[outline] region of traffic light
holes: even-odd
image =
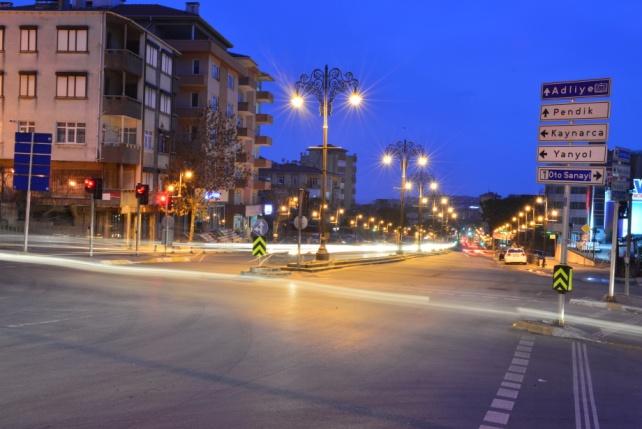
[[[93,199],[102,199],[103,188],[102,185],[102,179],[98,178],[86,178],[84,181],[85,192],[92,194]]]
[[[618,219],[624,219],[628,218],[628,202],[626,201],[621,201],[619,202],[618,211]]]
[[[136,198],[137,198],[140,205],[145,205],[149,204],[149,185],[145,184],[138,183],[136,186],[135,190]]]

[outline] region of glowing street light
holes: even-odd
[[[303,107],[304,103],[304,99],[301,95],[297,94],[294,94],[291,98],[290,103],[292,107],[296,109],[300,109]]]

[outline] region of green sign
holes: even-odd
[[[572,291],[572,267],[567,265],[555,265],[553,272],[553,283],[552,288],[559,293],[564,293]]]
[[[259,235],[255,238],[253,242],[252,253],[253,256],[265,256],[267,253],[267,249],[266,242],[264,238],[264,237]]]

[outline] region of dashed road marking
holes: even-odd
[[[498,390],[483,418],[483,422],[478,429],[502,429],[507,424],[514,407],[519,394],[530,359],[530,354],[534,345],[534,341],[532,336],[523,336],[516,347],[516,350],[502,381]],[[489,423],[503,426],[489,426],[484,423]]]

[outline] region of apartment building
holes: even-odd
[[[356,192],[356,180],[357,154],[350,155],[346,149],[332,145],[328,145],[327,160],[327,171],[332,177],[328,179],[328,200],[331,206],[335,208],[342,207],[349,212],[355,204]],[[301,154],[300,160],[302,165],[309,166],[322,170],[322,146],[319,145],[308,148],[306,153]]]
[[[258,192],[269,190],[270,183],[258,180],[258,168],[270,168],[270,161],[259,157],[261,147],[271,146],[272,142],[270,137],[262,134],[261,127],[272,123],[272,116],[261,112],[261,104],[273,102],[273,95],[262,88],[263,83],[273,81],[269,75],[261,71],[255,61],[247,56],[231,52],[232,44],[200,16],[200,6],[198,2],[186,2],[185,11],[160,5],[120,4],[110,10],[135,20],[176,48],[182,54],[177,58],[175,69],[178,82],[176,101],[176,112],[178,116],[177,133],[185,139],[196,132],[196,125],[205,108],[209,107],[226,112],[228,116],[236,118],[238,125],[238,137],[244,146],[246,157],[237,161],[251,173],[247,180],[238,182],[235,189],[229,191],[225,209],[219,215],[226,214],[226,225],[234,225],[235,229],[244,229],[261,211]]]
[[[11,174],[15,131],[53,133],[52,166],[50,192],[34,195],[34,228],[55,226],[58,231],[85,232],[88,201],[83,188],[83,179],[90,176],[103,178],[104,200],[97,204],[97,233],[106,237],[133,237],[134,190],[136,182],[148,183],[152,191],[159,190],[169,164],[169,141],[174,130],[173,111],[173,65],[178,52],[172,46],[130,19],[108,10],[90,9],[70,9],[71,5],[63,1],[37,1],[34,5],[17,7],[6,4],[0,11],[0,165],[3,170],[4,223],[19,223],[17,210],[11,213],[11,202],[15,202],[15,196],[11,191]],[[145,208],[144,237],[154,237],[157,218],[155,207]],[[39,211],[48,215],[39,219]]]

